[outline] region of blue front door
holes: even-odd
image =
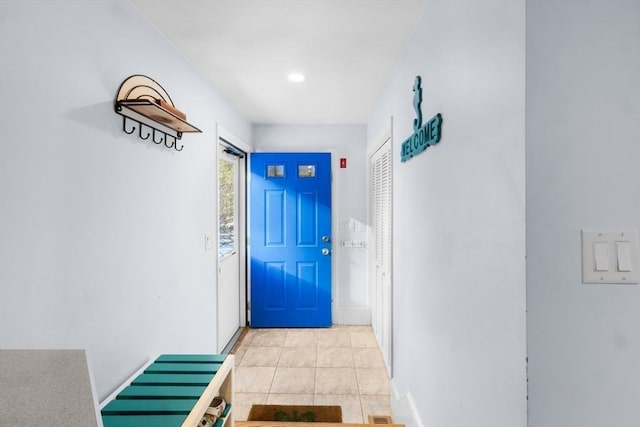
[[[331,153],[252,153],[251,158],[250,218],[251,294],[251,327],[331,327]]]

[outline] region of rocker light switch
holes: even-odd
[[[609,263],[608,244],[605,242],[595,242],[593,245],[594,269],[595,271],[600,272],[609,271]]]
[[[615,241],[617,252],[617,270],[620,272],[631,272],[632,270],[631,245],[631,243],[627,241]]]
[[[605,231],[590,231],[582,230],[582,283],[618,284],[637,284],[640,280],[640,260],[638,246],[637,230]]]

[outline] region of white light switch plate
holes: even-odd
[[[637,230],[601,231],[582,230],[582,257],[583,283],[631,284],[637,284],[640,279],[640,261],[638,257],[638,245]],[[618,242],[623,242],[624,251],[621,251]],[[624,259],[618,260],[619,254],[624,254]],[[627,269],[631,271],[619,271]]]
[[[214,246],[215,245],[214,238],[214,234],[212,233],[205,233],[205,251],[211,250]]]

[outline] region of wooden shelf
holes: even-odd
[[[167,108],[163,108],[161,103],[152,101],[147,99],[133,99],[129,100],[116,101],[116,111],[120,114],[132,118],[132,117],[126,114],[126,110],[121,107],[125,107],[138,113],[154,122],[159,123],[169,128],[181,133],[190,132],[201,132],[201,130],[190,124],[173,112]],[[153,125],[145,123],[151,127]],[[139,120],[134,118],[135,121]]]

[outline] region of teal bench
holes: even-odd
[[[234,363],[232,355],[222,355],[166,354],[158,357],[143,368],[113,394],[101,404],[101,414],[104,427],[196,427],[209,404],[217,396],[222,396],[227,403],[223,416],[217,421],[215,427],[233,427],[233,418],[231,414],[233,395],[233,381]]]

